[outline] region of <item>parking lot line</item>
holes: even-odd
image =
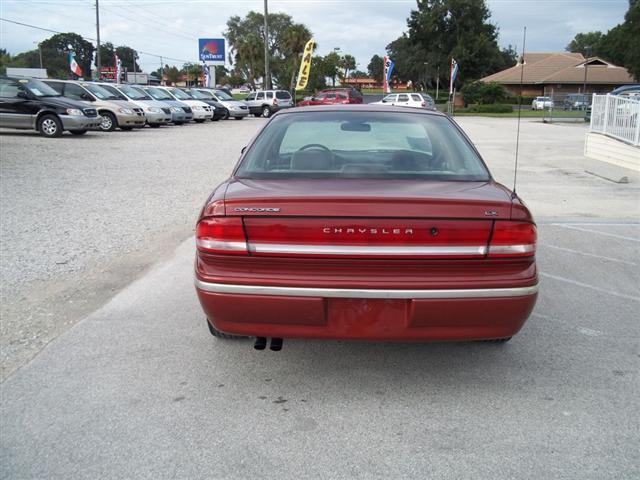
[[[553,226],[557,226],[568,229],[586,232],[590,233],[594,233],[615,238],[636,242],[640,242],[640,238],[631,237],[620,235],[615,234],[607,232],[603,232],[595,230],[577,227],[573,225],[565,224],[554,223]],[[637,225],[635,224],[629,224],[632,225]]]
[[[613,262],[620,263],[632,266],[638,266],[638,264],[636,263],[619,259],[600,255],[587,253],[583,251],[580,251],[568,248],[556,246],[557,245],[544,244],[540,243],[538,246],[550,248],[566,252],[578,254],[584,256],[592,257],[601,259]]]
[[[632,296],[609,290],[575,280],[564,277],[549,274],[545,272],[540,271],[539,274],[540,276],[549,278],[589,289],[610,295],[629,300],[640,302],[640,297]]]

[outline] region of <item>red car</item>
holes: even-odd
[[[335,88],[321,91],[316,94],[312,97],[307,98],[298,103],[298,106],[312,106],[323,105],[346,104],[363,104],[363,96],[359,91],[353,88]]]
[[[537,233],[531,214],[522,201],[508,189],[494,181],[475,147],[452,119],[437,112],[397,107],[365,105],[292,109],[275,114],[243,152],[230,178],[215,189],[203,208],[197,225],[196,288],[213,336],[257,336],[255,348],[264,349],[267,337],[272,337],[271,349],[280,350],[283,338],[346,339],[393,341],[484,340],[506,341],[520,330],[536,303],[538,284],[535,256]]]

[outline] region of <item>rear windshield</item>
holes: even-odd
[[[290,100],[291,98],[291,96],[289,92],[285,91],[277,91],[276,94],[276,98],[279,99],[286,99]]]
[[[398,112],[359,112],[336,111],[286,114],[276,117],[266,126],[243,159],[236,172],[236,176],[242,178],[349,178],[428,179],[485,181],[490,178],[484,164],[457,128],[446,117]]]

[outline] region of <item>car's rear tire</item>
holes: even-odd
[[[184,124],[185,123],[180,121],[178,122],[174,122],[173,121],[174,125],[180,126]]]
[[[117,120],[114,114],[110,112],[105,112],[100,114],[102,118],[101,124],[100,125],[100,129],[103,131],[108,132],[112,131],[116,129],[118,125]]]
[[[134,128],[129,126],[128,126],[124,126],[119,128],[123,131],[130,131]]]
[[[161,125],[158,123],[152,123],[148,124],[150,128],[159,128]]]
[[[198,119],[194,120],[195,122],[196,123],[204,123],[205,119]]]
[[[237,335],[228,334],[220,331],[213,327],[211,323],[206,318],[206,322],[210,332],[214,337],[224,339],[236,339],[245,338],[245,337]]]
[[[238,116],[233,118],[235,118],[235,120],[243,120],[244,117],[242,116]]]
[[[56,115],[50,114],[46,114],[41,117],[38,122],[38,130],[41,135],[48,138],[57,138],[61,136],[63,132],[62,124],[60,120]]]
[[[268,106],[264,106],[262,110],[262,115],[264,118],[268,118],[270,117],[272,113],[270,108]]]
[[[83,135],[87,133],[87,130],[70,130],[70,133],[74,135],[79,135],[77,136]]]
[[[254,115],[253,113],[254,117],[258,118],[262,116],[262,113],[254,113]]]

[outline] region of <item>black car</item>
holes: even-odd
[[[99,127],[101,120],[95,108],[89,108],[84,104],[62,97],[53,89],[40,80],[30,78],[10,77],[0,77],[0,127],[32,130],[36,130],[46,137],[60,137],[65,129],[75,135],[82,135],[90,129]]]
[[[213,121],[217,121],[224,118],[228,118],[228,110],[220,103],[214,100],[209,96],[205,95],[196,89],[188,89],[183,89],[188,93],[195,99],[206,103],[214,108],[214,115],[212,119]]]

